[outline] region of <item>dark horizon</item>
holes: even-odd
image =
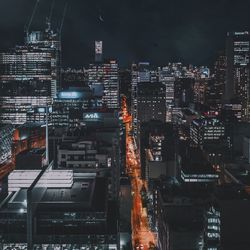
[[[104,58],[117,58],[121,67],[129,67],[132,62],[149,61],[154,65],[163,65],[169,62],[181,62],[187,64],[211,66],[214,62],[219,51],[224,49],[227,31],[242,31],[250,29],[250,18],[246,5],[250,8],[250,2],[240,5],[241,1],[233,2],[224,0],[216,1],[212,0],[205,6],[197,1],[186,2],[180,1],[167,1],[161,0],[157,2],[152,0],[140,1],[135,2],[131,0],[121,2],[110,0],[104,3],[100,1],[85,1],[76,0],[69,1],[62,34],[63,62],[64,67],[76,67],[87,66],[94,58],[94,40],[102,40],[104,44]],[[22,45],[24,40],[24,28],[30,18],[36,0],[11,1],[3,0],[0,4],[0,30],[2,37],[0,44],[0,50],[6,50],[17,45]],[[44,28],[46,17],[49,16],[52,1],[41,0],[31,26],[30,31]],[[65,1],[56,0],[52,18],[53,28],[59,27],[62,17]]]

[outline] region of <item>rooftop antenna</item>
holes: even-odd
[[[35,13],[37,9],[38,5],[40,1],[41,0],[37,0],[32,12],[32,14],[27,26],[26,26],[25,31],[28,35],[29,30],[34,18]]]

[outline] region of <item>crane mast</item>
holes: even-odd
[[[32,14],[28,23],[28,24],[25,29],[26,34],[30,33],[29,32],[30,27],[32,23],[37,9],[39,4],[40,0],[37,0],[32,12]]]

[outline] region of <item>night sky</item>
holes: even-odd
[[[86,65],[93,60],[94,46],[94,40],[103,40],[105,57],[118,59],[121,66],[129,66],[131,62],[148,61],[155,65],[163,65],[171,61],[181,61],[186,64],[190,63],[200,65],[210,65],[215,58],[218,51],[224,47],[226,31],[240,30],[250,30],[250,0],[210,0],[204,1],[188,0],[68,0],[68,7],[63,30],[63,62],[64,66],[80,67]],[[0,0],[0,49],[4,50],[13,47],[17,44],[23,44],[24,27],[31,15],[36,0]],[[36,30],[40,27],[45,27],[45,19],[49,14],[52,0],[40,0],[40,4],[32,25],[32,30]],[[65,0],[56,0],[55,8],[53,14],[53,25],[58,27],[62,16]]]

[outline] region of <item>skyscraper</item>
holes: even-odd
[[[119,107],[119,88],[118,69],[118,65],[116,60],[109,60],[103,63],[96,63],[90,64],[88,72],[88,83],[91,88],[96,92],[99,90],[100,94],[102,97],[103,102],[107,107],[108,108],[115,109]]]
[[[153,71],[150,71],[150,66],[149,62],[141,62],[137,64],[133,64],[132,67],[131,72],[132,70],[131,77],[132,77],[131,82],[131,107],[131,111],[133,118],[133,128],[135,136],[137,136],[137,123],[138,119],[137,114],[137,104],[138,98],[137,100],[138,90],[138,84],[141,83],[148,83],[152,82],[151,79],[151,75],[155,75]]]
[[[221,103],[223,97],[225,93],[225,89],[226,73],[226,64],[227,62],[226,57],[224,53],[220,53],[214,65],[214,73],[215,77],[214,82],[214,89],[216,93],[216,99],[218,103]]]
[[[166,120],[167,122],[171,122],[172,116],[172,109],[174,106],[174,101],[175,95],[174,97],[175,91],[175,77],[171,74],[170,70],[166,67],[163,67],[158,69],[159,73],[159,81],[166,85]]]
[[[103,49],[103,45],[102,41],[95,41],[95,62],[102,62]]]
[[[44,32],[39,31],[27,34],[25,45],[16,47],[8,52],[2,53],[0,55],[0,106],[1,110],[0,115],[0,122],[4,124],[12,124],[16,125],[25,123],[27,120],[27,113],[32,110],[40,110],[39,107],[43,107],[51,104],[52,98],[56,96],[56,93],[59,88],[60,76],[60,57],[61,45],[60,40],[57,34],[53,32],[48,22],[48,26]],[[44,122],[44,116],[39,116],[39,122]]]
[[[158,120],[164,122],[165,122],[166,118],[166,86],[162,83],[152,83],[142,82],[138,84],[137,95],[137,108],[136,112],[137,122],[136,127],[138,128],[136,129],[138,136],[140,133],[140,126],[143,122],[147,122],[151,120]]]
[[[193,103],[194,99],[194,88],[195,80],[194,78],[186,77],[181,77],[176,79],[174,89],[175,87],[174,99],[175,97],[175,106],[180,108],[183,107],[189,107],[190,104]]]
[[[249,32],[245,31],[246,32],[236,32],[228,33],[227,36],[226,52],[227,60],[226,81],[225,96],[225,101],[231,103],[232,99],[237,99],[241,101],[242,107],[242,120],[246,121],[250,121],[250,113],[249,102],[250,100],[249,95],[250,73],[249,54],[250,56],[250,36]]]

